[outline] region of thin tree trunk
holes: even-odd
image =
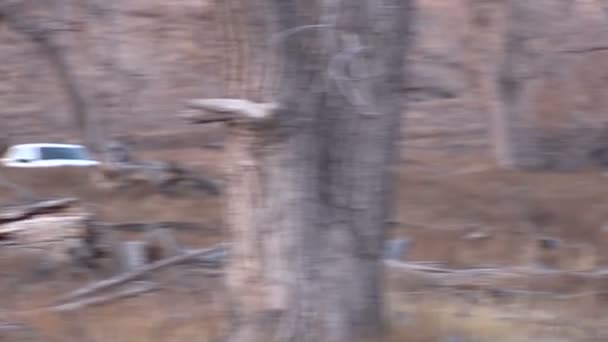
[[[498,110],[493,111],[492,132],[496,159],[499,165],[508,168],[516,168],[520,166],[520,157],[523,148],[522,144],[526,137],[522,135],[523,122],[526,114],[525,109],[525,81],[522,77],[520,70],[529,66],[524,66],[524,47],[525,37],[518,26],[518,7],[517,0],[509,1],[505,9],[508,13],[506,26],[503,56],[498,72],[498,88],[499,98],[501,102]]]

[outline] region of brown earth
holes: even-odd
[[[499,170],[488,160],[475,156],[465,157],[437,158],[412,153],[399,168],[397,210],[391,236],[411,239],[412,245],[406,257],[408,261],[434,261],[450,267],[535,265],[544,262],[544,266],[558,269],[587,271],[606,266],[605,230],[608,208],[604,175],[592,172],[567,174],[527,173]],[[588,340],[590,335],[607,336],[608,328],[602,318],[606,307],[602,292],[606,282],[579,279],[575,276],[533,277],[524,282],[501,282],[499,287],[524,291],[502,299],[482,290],[459,290],[437,288],[433,281],[424,276],[392,274],[388,280],[389,316],[395,341],[443,341],[453,335],[468,341],[527,341],[531,337],[556,336],[549,327],[561,324],[561,330],[568,341]],[[6,312],[0,319],[26,321],[51,340],[68,338],[77,341],[85,337],[94,340],[135,341],[155,341],[208,340],[218,331],[217,294],[219,290],[217,279],[196,279],[197,287],[180,283],[171,272],[162,272],[152,277],[169,285],[160,292],[97,308],[79,310],[77,314],[54,314],[30,310],[41,306],[59,293],[82,285],[82,280],[40,280],[24,282],[13,294],[11,304],[0,305]],[[88,175],[80,170],[33,171],[4,169],[5,176],[41,196],[77,196],[93,204],[101,218],[117,222],[166,220],[197,222],[211,229],[180,232],[179,240],[190,247],[207,245],[228,238],[222,230],[221,199],[204,194],[192,194],[182,198],[165,197],[143,188],[116,193],[104,192],[91,186]],[[191,163],[197,170],[222,177],[222,149],[184,148],[180,138],[161,135],[158,149],[142,151],[142,155]],[[559,238],[560,248],[556,255],[543,256],[537,240],[542,237]],[[4,258],[3,274],[27,274],[26,264]],[[4,188],[1,193],[2,202],[7,203],[17,199],[12,192]],[[576,294],[571,298],[559,299],[542,293],[569,295]],[[569,246],[583,246],[574,255]],[[5,277],[5,288],[11,284]],[[526,290],[540,295],[525,294]],[[170,308],[162,303],[172,303]]]

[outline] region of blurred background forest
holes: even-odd
[[[608,337],[608,284],[605,269],[608,265],[608,186],[603,172],[608,163],[608,0],[415,0],[412,48],[407,56],[400,163],[397,174],[397,206],[389,237],[409,242],[401,259],[420,269],[388,272],[386,285],[391,341],[606,341]],[[247,15],[265,11],[252,3],[242,7],[241,1],[183,0],[73,0],[16,1],[0,0],[0,133],[10,144],[45,141],[102,143],[107,138],[125,139],[140,157],[179,162],[200,173],[220,179],[224,176],[222,145],[225,131],[221,124],[196,127],[177,118],[187,100],[202,97],[261,97],[271,80],[250,83],[266,65],[253,57],[263,46],[248,29]],[[23,281],[19,273],[28,267],[0,255],[0,285],[10,298],[0,301],[0,341],[18,341],[34,334],[42,341],[211,341],[218,333],[219,279],[198,274],[183,278],[171,270],[153,277],[164,286],[161,291],[107,305],[60,313],[33,310],[59,294],[76,287],[82,280]],[[76,196],[94,205],[100,218],[112,222],[187,222],[198,228],[177,230],[179,242],[201,248],[223,240],[222,196],[191,194],[173,199],[146,187],[117,192],[98,188],[92,176],[78,170],[48,171],[42,178],[35,172],[2,170],[8,181],[33,190],[39,196]],[[11,186],[0,187],[0,203],[7,204],[23,199]]]

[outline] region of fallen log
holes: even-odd
[[[608,276],[606,269],[598,269],[586,271],[573,271],[544,269],[536,267],[510,267],[455,269],[416,265],[387,259],[384,263],[387,268],[387,274],[389,281],[400,289],[405,289],[399,284],[417,284],[413,287],[430,289],[434,291],[439,289],[454,290],[460,290],[487,293],[496,298],[502,297],[517,296],[545,297],[557,300],[567,300],[591,296],[606,296],[605,286]]]
[[[55,302],[59,304],[63,303],[114,287],[118,285],[123,284],[132,280],[138,279],[151,272],[170,266],[186,262],[194,259],[201,258],[207,255],[214,255],[228,247],[224,243],[210,248],[196,250],[186,251],[182,254],[171,258],[161,260],[144,266],[138,269],[104,280],[95,283],[73,291],[63,296]]]
[[[384,260],[384,264],[393,271],[424,273],[430,275],[435,275],[440,276],[444,275],[449,276],[461,275],[472,276],[552,276],[569,275],[597,279],[608,278],[608,268],[602,268],[586,271],[571,271],[555,269],[548,269],[536,267],[475,267],[459,269],[453,269],[434,266],[428,266],[423,264],[404,262],[393,260]]]
[[[41,200],[37,202],[20,205],[7,206],[0,209],[0,224],[8,223],[29,218],[36,215],[47,214],[53,212],[59,212],[73,205],[78,202],[78,198],[60,198],[56,199]]]
[[[410,263],[387,259],[388,260],[384,260],[385,265],[393,270],[407,272],[416,272],[429,274],[444,275],[475,275],[494,274],[498,273],[503,274],[513,274],[514,268],[484,267],[480,267],[464,269],[452,269],[436,266],[417,263]]]
[[[197,231],[201,231],[220,232],[221,230],[209,227],[203,224],[196,222],[168,221],[159,221],[157,222],[126,222],[122,223],[104,222],[94,222],[93,224],[102,229],[107,230],[112,230],[130,232],[145,232],[157,229],[158,228],[170,228],[174,230]]]
[[[0,208],[0,242],[9,243],[14,247],[24,246],[29,247],[39,247],[42,251],[45,259],[54,263],[63,263],[69,261],[76,261],[72,253],[77,250],[88,249],[87,241],[90,231],[88,223],[91,217],[91,211],[76,198],[54,198]]]
[[[158,284],[149,282],[145,282],[136,284],[120,291],[106,295],[83,299],[77,301],[54,306],[48,309],[51,311],[60,312],[74,311],[86,307],[101,305],[109,303],[119,299],[123,299],[158,290],[161,288]]]

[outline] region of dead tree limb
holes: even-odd
[[[105,280],[95,283],[62,296],[57,302],[59,304],[67,302],[111,288],[139,278],[151,272],[156,271],[165,267],[171,266],[189,261],[194,259],[203,257],[207,255],[212,255],[221,251],[225,250],[227,246],[224,244],[220,244],[213,247],[191,251],[187,251],[180,255],[170,258],[161,260],[124,274]]]
[[[498,294],[507,295],[552,296],[556,299],[568,299],[596,295],[601,295],[605,292],[603,284],[608,277],[608,271],[604,269],[585,271],[549,270],[530,267],[510,267],[453,269],[430,266],[418,265],[391,260],[385,260],[384,263],[390,276],[400,280],[401,276],[409,278],[418,277],[425,280],[433,288],[459,289],[487,291]],[[552,290],[538,291],[544,284],[549,284],[551,289],[564,281],[580,285],[557,291]]]
[[[43,200],[32,203],[22,205],[0,208],[0,224],[26,219],[36,215],[59,211],[60,211],[73,205],[78,202],[78,198],[57,198],[53,199]]]
[[[109,303],[121,299],[127,298],[154,291],[161,289],[157,283],[145,282],[143,283],[135,284],[115,293],[83,299],[73,302],[63,304],[50,308],[50,311],[63,312],[77,310],[86,307],[95,306]]]
[[[210,227],[202,223],[182,221],[151,221],[149,222],[123,222],[119,223],[111,222],[95,222],[95,225],[104,230],[109,230],[131,232],[144,232],[153,230],[159,228],[168,228],[179,231],[198,231],[196,232],[204,231],[207,233],[218,233],[222,230]]]
[[[398,272],[424,273],[431,275],[449,275],[486,276],[494,277],[499,276],[548,276],[571,275],[596,279],[604,278],[608,278],[608,268],[602,268],[586,271],[570,271],[554,269],[546,269],[531,267],[475,267],[459,269],[455,269],[423,265],[419,263],[412,263],[393,260],[385,260],[384,263],[389,269]]]

